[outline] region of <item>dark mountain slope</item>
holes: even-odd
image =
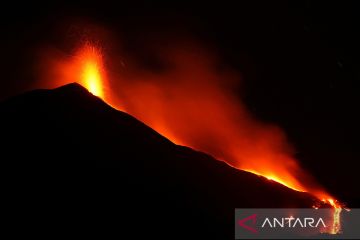
[[[52,90],[35,90],[0,103],[1,163],[3,167],[15,167],[16,171],[6,178],[7,193],[5,194],[12,221],[24,220],[21,224],[31,232],[41,233],[46,229],[53,233],[66,233],[73,230],[83,235],[101,234],[114,234],[123,238],[126,234],[132,234],[133,238],[143,237],[188,238],[197,237],[204,238],[233,239],[234,208],[261,207],[310,207],[314,202],[314,198],[307,194],[294,191],[276,183],[250,173],[235,169],[205,154],[186,147],[177,146],[144,124],[127,114],[112,108],[77,84],[71,84]]]

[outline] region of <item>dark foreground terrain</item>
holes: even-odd
[[[6,223],[16,228],[12,232],[50,236],[64,235],[69,237],[96,236],[104,238],[109,235],[126,239],[154,237],[171,239],[176,238],[190,239],[195,237],[202,238],[234,239],[234,208],[261,207],[311,207],[315,199],[308,194],[296,192],[281,185],[250,173],[235,169],[205,154],[186,147],[176,145],[128,114],[114,109],[76,83],[52,90],[35,90],[0,103],[1,163],[2,167],[11,167],[4,179],[5,188],[3,194]]]

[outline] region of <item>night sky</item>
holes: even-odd
[[[132,1],[118,1],[113,3],[105,1],[87,2],[72,4],[63,2],[42,4],[17,4],[2,7],[1,21],[0,100],[16,95],[32,88],[37,76],[33,68],[37,64],[39,51],[48,46],[66,50],[77,36],[73,34],[76,30],[79,23],[93,24],[104,27],[111,32],[113,38],[120,37],[130,49],[140,49],[148,36],[160,36],[164,34],[187,35],[211,47],[221,58],[224,64],[239,71],[242,77],[241,89],[234,89],[245,102],[252,114],[263,121],[274,123],[284,129],[291,143],[296,147],[297,157],[305,168],[330,192],[339,198],[354,204],[359,201],[360,191],[357,185],[359,170],[357,166],[360,157],[359,138],[359,120],[358,113],[360,69],[360,9],[356,1],[321,1],[236,1],[232,2],[222,1],[215,2],[157,1],[146,2]]]

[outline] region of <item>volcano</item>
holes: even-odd
[[[127,113],[116,110],[78,84],[74,83],[52,90],[34,90],[12,98],[0,103],[1,161],[2,165],[26,170],[14,173],[8,182],[9,192],[7,198],[15,222],[20,218],[29,220],[25,224],[29,231],[42,232],[44,228],[64,232],[76,231],[88,234],[114,234],[119,237],[128,234],[135,237],[146,237],[153,236],[170,238],[187,237],[233,239],[234,208],[255,208],[312,207],[317,200],[310,194],[296,191],[278,183],[254,174],[236,169],[206,154],[187,147],[175,144]]]

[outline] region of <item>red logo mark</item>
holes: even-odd
[[[250,216],[238,221],[238,224],[242,227],[254,233],[257,233],[257,230],[256,229],[244,224],[246,222],[252,220],[252,224],[255,225],[256,223],[256,216],[258,215],[254,214]]]

